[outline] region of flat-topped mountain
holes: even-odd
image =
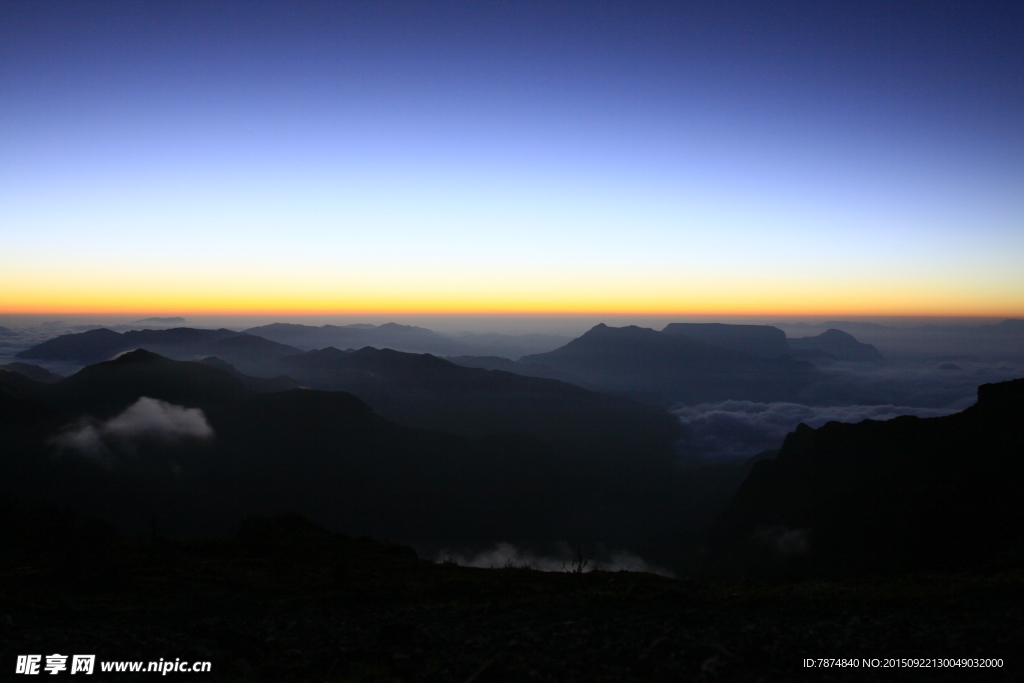
[[[779,328],[766,325],[748,325],[709,323],[673,323],[666,326],[662,331],[667,334],[689,337],[713,346],[724,348],[766,358],[773,358],[789,354],[790,349],[787,343],[785,333]]]
[[[688,336],[667,333],[634,326],[615,328],[599,324],[580,337],[551,352],[526,356],[520,362],[544,365],[582,378],[590,387],[605,391],[639,395],[658,394],[666,400],[691,402],[730,399],[744,399],[765,401],[784,400],[792,397],[817,376],[812,365],[788,357],[764,358],[706,343]]]
[[[860,362],[871,361],[882,361],[883,357],[875,346],[860,342],[852,335],[837,329],[829,329],[816,336],[787,339],[789,345],[795,357],[811,357],[815,351],[822,352],[828,356],[839,360]]]
[[[882,422],[867,420],[857,424],[832,422],[814,430],[803,424],[787,437],[776,458],[758,461],[719,523],[718,538],[726,555],[747,569],[773,570],[794,562],[807,571],[831,573],[972,565],[985,562],[999,554],[1024,552],[1024,498],[1019,494],[1024,481],[1024,379],[979,386],[977,404],[958,414],[928,419],[905,416]]]

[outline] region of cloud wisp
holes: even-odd
[[[214,432],[201,409],[184,407],[149,397],[141,397],[123,412],[106,421],[84,418],[65,427],[51,441],[60,449],[76,451],[86,456],[99,457],[110,454],[112,445],[117,444],[130,447],[139,442],[147,440],[168,443],[190,440],[208,440],[214,438]]]

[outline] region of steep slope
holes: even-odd
[[[979,386],[977,404],[958,414],[939,418],[900,417],[886,422],[865,421],[858,424],[830,423],[816,430],[803,425],[787,437],[777,457],[757,463],[720,522],[717,536],[725,555],[750,568],[773,568],[791,559],[814,571],[835,572],[920,567],[962,566],[984,561],[1003,551],[1024,551],[1024,502],[1019,493],[1024,480],[1024,380]]]
[[[768,359],[710,345],[692,338],[633,326],[616,328],[600,324],[563,347],[549,353],[526,356],[519,362],[540,364],[583,378],[591,388],[641,396],[656,396],[667,402],[675,401],[696,402],[727,399],[743,399],[769,401],[789,399],[816,377],[812,365],[786,357]]]

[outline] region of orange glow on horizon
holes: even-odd
[[[935,307],[905,308],[874,308],[863,306],[805,308],[780,306],[762,308],[697,306],[685,308],[623,307],[585,307],[571,308],[537,307],[484,308],[480,307],[436,306],[427,307],[401,306],[388,307],[356,306],[332,308],[309,306],[276,307],[242,306],[231,307],[188,304],[121,307],[115,306],[84,306],[76,307],[55,304],[39,306],[7,306],[0,309],[0,315],[107,315],[130,316],[185,316],[192,315],[215,316],[326,316],[449,315],[569,317],[582,316],[692,316],[697,315],[745,317],[754,316],[783,316],[806,317],[840,316],[853,317],[987,317],[1024,318],[1024,310],[990,307],[941,308]]]
[[[255,277],[251,273],[201,274],[136,272],[132,274],[71,271],[52,277],[36,272],[0,274],[0,314],[137,315],[522,315],[545,316],[607,315],[836,316],[957,316],[1016,317],[1024,315],[1024,294],[1015,283],[992,281],[965,285],[934,278],[891,277],[870,282],[843,275],[782,279],[749,275],[739,278],[717,273],[552,272],[498,273],[416,273],[314,272],[277,281]]]

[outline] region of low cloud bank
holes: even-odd
[[[981,362],[965,357],[949,357],[926,362],[896,362],[873,364],[832,362],[819,367],[823,379],[805,390],[799,401],[809,405],[889,405],[963,409],[975,403],[977,388],[980,384],[1004,381],[1024,377],[1024,365],[1014,362]]]
[[[830,421],[847,422],[859,422],[866,419],[886,420],[903,415],[914,415],[920,417],[936,417],[958,412],[950,408],[924,408],[892,405],[812,406],[790,403],[761,403],[749,401],[725,401],[719,403],[682,407],[672,411],[679,419],[683,435],[678,444],[679,451],[686,461],[697,461],[726,458],[745,459],[765,450],[779,448],[786,435],[802,422],[816,428]]]
[[[149,397],[141,397],[134,404],[118,415],[104,422],[86,418],[67,426],[51,440],[59,448],[77,451],[85,455],[101,456],[109,453],[111,444],[131,445],[142,440],[173,442],[190,439],[205,440],[213,438],[214,433],[201,409],[184,407]]]
[[[498,543],[491,549],[475,554],[465,554],[442,551],[434,558],[437,563],[453,562],[462,566],[481,568],[526,568],[547,572],[569,572],[580,571],[584,573],[596,570],[605,571],[627,571],[651,573],[670,577],[674,576],[670,571],[652,564],[633,554],[626,552],[610,552],[602,553],[597,557],[584,556],[582,564],[578,554],[565,544],[557,554],[540,556],[517,548],[510,543]]]

